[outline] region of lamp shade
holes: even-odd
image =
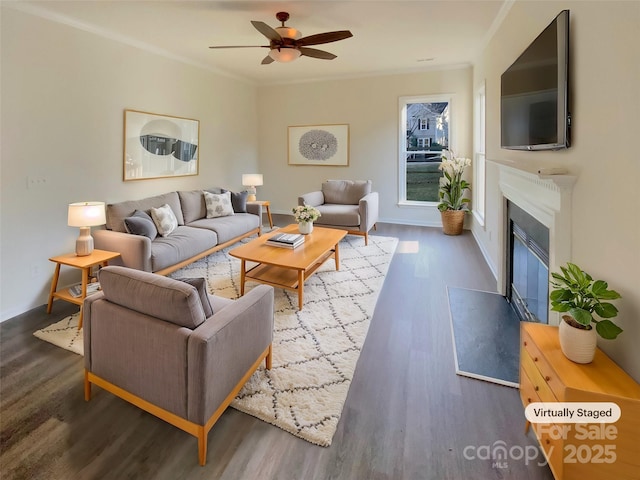
[[[102,225],[106,224],[105,207],[104,202],[80,202],[69,204],[68,213],[68,225],[74,227],[88,227]]]
[[[245,186],[253,186],[251,187],[259,186],[263,185],[263,175],[261,174],[243,174],[242,177],[242,185]]]
[[[301,51],[296,48],[288,48],[283,47],[279,48],[272,48],[269,52],[269,56],[274,60],[281,63],[287,63],[293,61],[301,56]]]

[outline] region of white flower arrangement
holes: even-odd
[[[443,151],[441,164],[439,168],[444,174],[440,179],[439,194],[440,203],[437,208],[441,211],[452,210],[461,210],[465,211],[469,210],[468,205],[470,199],[464,197],[464,193],[471,187],[470,183],[462,178],[464,170],[471,165],[471,160],[467,158],[456,158],[452,151]]]
[[[303,206],[298,206],[292,209],[293,214],[295,219],[297,223],[308,222],[313,222],[322,215],[316,208],[306,204]]]

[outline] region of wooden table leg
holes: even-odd
[[[339,257],[339,245],[337,242],[334,248],[334,256],[335,260],[336,270],[339,270],[340,266]]]
[[[81,296],[82,300],[86,299],[87,295],[87,289],[89,273],[91,266],[86,268],[82,268],[82,277],[81,292]],[[80,309],[78,325],[78,330],[82,329],[83,321],[83,305],[80,305]]]
[[[266,205],[266,209],[268,217],[270,228],[273,228],[273,222],[270,210],[270,205]]]
[[[240,288],[241,290],[240,295],[242,296],[244,295],[245,287],[245,276],[246,272],[245,271],[246,266],[246,262],[243,258],[241,261],[240,282]]]
[[[56,291],[59,278],[60,268],[60,264],[56,262],[56,265],[53,277],[49,296],[48,301],[47,309],[47,313],[50,314],[52,310],[53,299],[54,299],[53,295]]]
[[[304,271],[299,269],[298,274],[298,294],[299,306],[299,310],[303,310],[304,292]]]

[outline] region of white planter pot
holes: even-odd
[[[313,229],[313,222],[301,222],[298,224],[299,232],[302,234],[308,234],[312,233]]]
[[[588,330],[579,329],[572,326],[565,321],[563,316],[560,322],[559,329],[559,338],[561,349],[565,356],[570,360],[576,363],[585,364],[592,362],[595,355],[597,340],[597,334],[595,328]]]

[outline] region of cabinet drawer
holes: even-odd
[[[524,407],[526,408],[530,403],[542,401],[538,395],[534,385],[530,378],[525,370],[521,368],[520,373],[520,380],[519,384],[520,396]]]
[[[564,386],[544,357],[536,345],[529,336],[527,332],[523,331],[522,334],[522,347],[524,350],[521,357],[527,352],[544,381],[549,387],[556,399],[560,401],[564,398]]]
[[[536,428],[537,425],[534,425],[534,430],[539,440],[540,446],[543,450],[555,478],[559,479],[563,478],[564,441],[559,433],[559,429],[545,425],[545,429],[544,433],[540,433]],[[552,437],[548,432],[554,432]]]
[[[543,375],[539,369],[540,362],[535,362],[528,352],[524,351],[521,357],[521,367],[526,373],[533,386],[534,389],[542,402],[556,402],[557,399],[549,386],[543,377]]]

